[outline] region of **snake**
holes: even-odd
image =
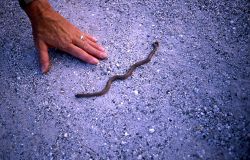
[[[106,83],[105,87],[100,91],[91,93],[79,93],[75,94],[76,99],[77,98],[81,98],[94,97],[101,96],[107,93],[109,90],[113,82],[119,80],[124,80],[131,76],[134,70],[138,67],[150,62],[152,58],[155,54],[159,47],[159,43],[160,42],[156,41],[151,45],[153,46],[153,50],[150,52],[146,58],[142,60],[135,63],[131,66],[130,67],[125,74],[119,75],[115,75],[109,78],[107,82]]]

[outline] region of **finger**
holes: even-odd
[[[97,39],[90,35],[86,33],[84,34],[82,34],[86,36],[86,38],[87,38],[91,41],[96,43],[97,41]]]
[[[86,41],[93,47],[103,52],[105,52],[105,49],[101,46],[96,43],[89,40]]]
[[[97,39],[90,35],[86,33],[82,32],[79,30],[78,36],[79,35],[83,35],[84,38],[83,39],[88,41],[91,45],[92,46],[97,49],[101,51],[105,51],[105,49],[99,45],[97,43]],[[81,40],[81,36],[80,37]]]
[[[42,41],[38,41],[37,45],[39,52],[39,57],[40,61],[41,69],[43,73],[47,73],[48,72],[50,68],[50,64],[48,51],[48,47],[46,43]]]
[[[90,45],[87,40],[75,39],[77,40],[73,41],[74,44],[85,51],[93,56],[98,57],[96,58],[101,58],[103,59],[107,57],[107,54],[106,53],[95,48]]]
[[[81,60],[91,64],[97,64],[99,63],[98,59],[97,59],[94,57],[90,55],[80,48],[74,45],[75,44],[70,44],[65,51],[69,53],[75,57],[80,59]]]

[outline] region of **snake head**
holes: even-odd
[[[156,40],[153,44],[154,49],[155,48],[159,47],[159,42],[157,41]]]

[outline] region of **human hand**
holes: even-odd
[[[50,68],[49,56],[48,51],[49,48],[56,48],[60,50],[64,51],[81,60],[91,64],[96,64],[100,63],[98,59],[103,59],[107,57],[107,55],[104,50],[104,48],[97,44],[96,39],[86,33],[82,32],[63,17],[52,8],[47,0],[37,0],[26,6],[25,10],[31,21],[32,25],[34,40],[36,46],[39,52],[40,61],[41,67],[43,73],[47,73]]]

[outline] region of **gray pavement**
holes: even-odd
[[[249,25],[250,21],[249,14],[250,3],[246,0],[134,0],[127,1],[117,0],[95,0],[91,1],[75,0],[50,0],[55,9],[81,29],[97,37],[109,53],[109,59],[103,61],[97,66],[87,64],[56,50],[50,50],[52,68],[48,75],[42,75],[39,69],[37,53],[33,43],[30,24],[25,14],[19,7],[17,1],[0,0],[0,147],[0,160],[35,159],[63,159],[67,160],[92,159],[190,159],[223,159],[250,159],[249,153],[250,131],[249,125],[250,101],[250,76]],[[124,73],[133,63],[146,57],[152,48],[150,44],[156,40],[160,41],[160,50],[150,63],[136,70],[132,77],[125,81],[115,82],[108,93],[101,97],[85,99],[76,99],[73,94],[83,91],[96,91],[101,89],[109,77],[115,74]]]

